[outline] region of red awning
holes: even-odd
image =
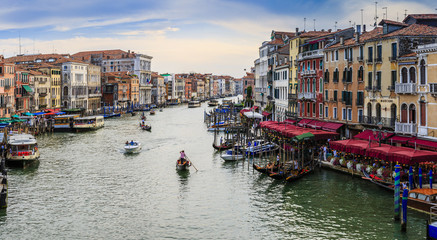
[[[425,148],[431,150],[437,150],[437,142],[435,142],[427,140],[416,139],[414,140],[408,141],[408,145],[411,146],[417,146],[421,148]]]
[[[413,164],[417,163],[430,161],[437,162],[437,152],[434,152],[422,150],[406,149],[408,150],[397,151],[390,154],[389,159],[391,161],[396,162],[396,161],[403,164]]]
[[[381,147],[375,147],[367,149],[365,155],[369,157],[377,158],[383,160],[388,160],[389,157],[391,153],[399,151],[412,150],[412,149],[404,147],[399,147],[383,144],[382,143]]]
[[[262,115],[266,117],[270,115],[271,115],[271,113],[264,111],[263,110]]]
[[[379,132],[379,130],[376,130],[375,136],[372,130],[366,130],[354,136],[354,139],[358,139],[369,140],[369,139],[372,141],[379,141],[379,139],[377,139]],[[386,140],[385,139],[390,137],[394,135],[394,133],[382,132],[382,140]]]
[[[307,125],[309,123],[313,121],[312,119],[303,119],[299,121],[297,125],[302,127]]]
[[[394,136],[389,139],[390,142],[395,143],[407,144],[408,140],[409,141],[417,139],[415,137],[399,136]]]
[[[327,122],[317,121],[319,120],[315,120],[307,124],[307,128],[308,127],[319,129],[323,129],[321,128],[327,124]]]
[[[252,106],[254,107],[250,108],[251,112],[253,109],[255,111],[260,107],[256,106]]]
[[[337,123],[329,122],[323,126],[322,129],[323,130],[335,132],[345,124],[341,123]]]
[[[283,121],[286,123],[288,123],[291,124],[289,123],[293,124],[297,122],[295,121],[297,120],[287,119]]]

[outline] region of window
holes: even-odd
[[[320,118],[323,117],[323,105],[321,102],[319,105],[319,116]]]
[[[363,60],[363,57],[364,53],[363,55],[364,48],[365,47],[361,46],[359,48],[359,60]]]
[[[325,61],[328,62],[329,58],[328,57],[329,53],[327,51],[325,54]]]
[[[377,61],[380,62],[382,61],[382,45],[378,45],[377,48]]]
[[[410,79],[410,83],[416,83],[416,69],[413,67],[412,66],[409,70]]]
[[[311,69],[316,70],[316,62],[317,61],[313,60],[313,68]]]
[[[347,117],[348,121],[352,121],[352,109],[348,108],[350,109],[347,109],[348,116]]]
[[[312,105],[312,112],[313,118],[315,116],[316,112],[316,106],[314,102]]]
[[[310,103],[307,103],[307,116],[311,115],[310,114]]]
[[[346,120],[346,116],[347,118],[346,113],[346,109],[344,108],[342,108],[342,120]]]
[[[334,61],[334,52],[330,52],[331,56],[331,61]]]
[[[391,56],[391,60],[393,60],[393,61],[397,59],[397,43],[392,43],[391,46],[391,52],[392,50]]]
[[[368,88],[372,88],[373,84],[373,78],[372,80],[373,73],[372,72],[368,72]]]
[[[358,71],[358,75],[357,73],[358,77],[358,81],[360,81],[358,82],[363,81],[363,77],[364,73],[363,66],[360,66],[359,70]]]
[[[401,82],[404,83],[408,83],[408,71],[406,67],[403,67],[401,70]]]
[[[325,108],[325,118],[328,118],[329,116],[329,108],[327,105]]]
[[[422,59],[420,62],[420,84],[426,84],[426,73],[425,60]],[[0,71],[1,73],[1,69]]]
[[[337,62],[339,58],[338,54],[339,56],[338,50],[336,50],[335,53],[335,59]]]
[[[344,60],[347,60],[348,58],[348,49],[344,49]]]
[[[361,122],[362,122],[363,118],[363,109],[359,109],[358,112],[358,121]]]
[[[334,107],[333,110],[333,119],[337,119],[337,107]]]
[[[319,64],[319,70],[323,70],[323,61],[324,60],[320,59]]]
[[[338,82],[339,78],[339,72],[338,68],[336,68],[333,74],[333,81],[334,83]]]
[[[426,103],[422,101],[420,103],[420,125],[422,126],[426,126],[427,122],[426,115]]]
[[[364,102],[364,92],[360,91],[358,91],[357,94],[357,104],[355,105],[359,106],[363,106]]]
[[[353,61],[353,48],[350,48],[349,51],[349,61]]]
[[[395,86],[397,81],[397,71],[395,70],[393,71],[391,71],[391,87],[393,90]]]
[[[373,62],[373,47],[368,47],[368,62]]]
[[[334,96],[334,101],[337,101],[337,90],[334,90],[334,95],[333,98]]]
[[[327,68],[324,75],[325,80],[323,80],[327,83],[329,83],[329,72]]]
[[[328,101],[328,94],[329,94],[327,89],[326,91],[325,89],[325,101]]]
[[[320,78],[319,83],[319,92],[322,93],[323,93],[323,80],[324,79]]]

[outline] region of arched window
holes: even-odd
[[[367,116],[369,120],[368,120],[369,122],[372,116],[372,106],[370,102],[367,104]]]
[[[364,75],[364,71],[363,66],[360,66],[359,70],[358,71],[358,81],[363,81],[364,79],[363,80]]]
[[[377,120],[376,124],[377,123],[381,121],[381,106],[378,102],[376,105],[376,122]]]
[[[310,91],[311,83],[310,79],[307,79],[307,87],[306,92],[310,92],[311,90]]]
[[[416,123],[416,108],[414,104],[410,104],[409,109],[409,123]]]
[[[65,86],[63,92],[63,96],[69,96],[68,92],[68,88],[69,87]]]
[[[426,84],[426,73],[425,60],[422,59],[420,63],[420,84]]]
[[[412,67],[409,69],[410,83],[416,83],[416,69],[413,67]]]
[[[347,72],[348,76],[348,82],[352,82],[353,76],[353,71],[352,67],[350,67],[348,73]]]
[[[401,123],[407,123],[408,121],[407,106],[408,105],[404,103],[404,104],[401,105]]]
[[[329,73],[328,69],[326,69],[324,77],[325,78],[325,82],[329,82]]]
[[[408,83],[408,71],[406,67],[404,67],[403,69],[402,67],[401,74],[401,83]]]

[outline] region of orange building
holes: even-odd
[[[15,86],[14,82],[15,74],[15,63],[5,63],[3,55],[0,55],[0,117],[10,117],[14,111],[15,105],[15,101],[14,92]]]

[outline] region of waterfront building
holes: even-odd
[[[51,97],[50,93],[51,89],[51,77],[44,72],[39,71],[29,70],[29,74],[33,77],[33,81],[30,81],[30,83],[34,83],[30,87],[34,90],[32,99],[30,100],[33,100],[31,104],[32,106],[30,107],[31,113],[35,110],[42,110],[48,108],[52,108],[51,102]]]
[[[400,106],[399,117],[396,121],[395,130],[398,134],[403,134],[412,137],[417,137],[437,141],[437,105],[436,101],[437,97],[437,79],[434,77],[437,76],[437,43],[420,45],[412,53],[399,57],[398,64],[399,79],[395,84],[395,91],[398,96],[398,105]]]
[[[101,101],[102,94],[101,89],[101,71],[100,67],[95,65],[89,64],[87,67],[87,86],[88,100],[87,113],[92,114],[97,114],[99,111],[100,113]]]
[[[13,114],[15,107],[15,99],[14,95],[15,83],[15,63],[6,62],[3,56],[4,55],[0,55],[0,117],[4,118],[9,117]]]
[[[140,104],[151,104],[151,89],[152,85],[151,80],[151,63],[152,57],[144,54],[139,54],[129,50],[127,52],[118,49],[116,50],[86,51],[73,54],[72,57],[75,59],[87,62],[101,67],[102,73],[111,72],[128,72],[137,75],[139,79],[140,89],[139,100]]]
[[[185,101],[189,101],[193,97],[192,86],[193,80],[190,78],[184,78],[185,84],[184,89],[185,97],[184,95]]]
[[[206,99],[205,94],[205,83],[204,79],[196,79],[195,83],[195,87],[194,85],[197,95],[197,96],[200,100],[204,100]]]
[[[353,36],[354,32],[354,28],[347,28],[349,29],[340,30],[333,32],[328,31],[320,34],[316,37],[306,39],[301,46],[301,50],[298,57],[298,89],[299,87],[298,96],[298,101],[299,117],[303,118],[324,119],[323,108],[324,110],[323,104],[324,78],[324,48],[332,44],[337,43],[342,38],[349,38]],[[336,54],[333,59],[337,62],[339,56]],[[339,76],[338,71],[335,76]],[[338,81],[338,77],[334,81]]]
[[[152,72],[152,103],[158,105],[164,104],[165,103],[166,95],[164,80],[164,76],[162,76],[155,72]]]
[[[379,124],[389,131],[395,131],[395,123],[399,117],[399,112],[398,95],[407,89],[400,87],[396,90],[396,86],[399,70],[408,69],[410,77],[417,74],[416,68],[410,64],[410,58],[414,48],[421,44],[434,43],[437,38],[437,28],[428,25],[403,23],[388,20],[384,20],[379,23],[383,28],[382,33],[365,41],[364,49],[365,67],[364,69],[366,74],[364,76],[366,85],[364,109],[365,115],[360,121],[364,126],[375,127]],[[405,83],[411,83],[411,80]]]
[[[184,102],[186,101],[185,96],[185,81],[183,77],[182,78],[180,74],[176,74],[175,77],[175,99],[178,99],[179,103]]]
[[[241,83],[242,87],[242,91],[237,93],[238,94],[242,94],[245,99],[247,95],[247,91],[248,87],[251,87],[252,91],[252,98],[253,98],[255,90],[255,74],[252,72],[246,72],[246,74],[242,79]],[[254,69],[253,70],[254,72]]]
[[[33,103],[34,97],[34,89],[31,88],[31,85],[33,85],[33,75],[30,75],[30,71],[19,67],[17,67],[15,73],[15,93],[14,91],[15,99],[15,113],[23,113],[32,111],[31,107]]]
[[[131,75],[126,72],[107,72],[102,74],[102,89],[103,87],[102,96],[103,106],[114,106],[117,108],[126,108],[130,106],[132,102],[131,93],[131,83],[132,81],[136,82],[137,77]]]
[[[285,114],[288,109],[288,100],[289,78],[289,45],[284,45],[272,54],[273,58],[272,70],[273,76],[273,96],[274,104],[273,119],[277,121],[284,121],[286,117]]]
[[[49,64],[43,64],[34,69],[44,73],[50,77],[50,92],[49,90],[50,99],[51,103],[50,104],[51,108],[60,108],[61,106],[61,70],[59,67]]]
[[[382,33],[382,28],[376,28],[369,32],[360,33],[361,26],[358,26],[354,36],[348,35],[347,38],[342,37],[336,42],[326,47],[324,51],[325,58],[324,65],[324,86],[323,95],[324,101],[323,116],[325,120],[342,123],[346,125],[344,136],[348,138],[354,136],[364,129],[359,120],[364,118],[364,92],[365,88],[364,77],[364,41]]]
[[[173,99],[176,100],[176,91],[175,86],[176,88],[175,79],[175,75],[166,73],[167,74],[162,74],[160,75],[164,77],[164,83],[166,86],[166,101],[168,102],[172,102]]]
[[[295,36],[290,39],[288,44],[289,48],[289,63],[290,69],[289,73],[288,94],[288,109],[285,114],[287,118],[297,120],[299,115],[298,102],[297,95],[298,97],[298,72],[299,66],[298,62],[299,54],[301,50],[300,46],[303,44],[306,39],[314,37],[320,36],[328,33],[324,31],[317,31],[299,32],[299,28],[296,28]]]
[[[83,62],[69,59],[65,62],[61,64],[62,84],[62,108],[79,108],[83,109],[88,110],[88,64]]]

